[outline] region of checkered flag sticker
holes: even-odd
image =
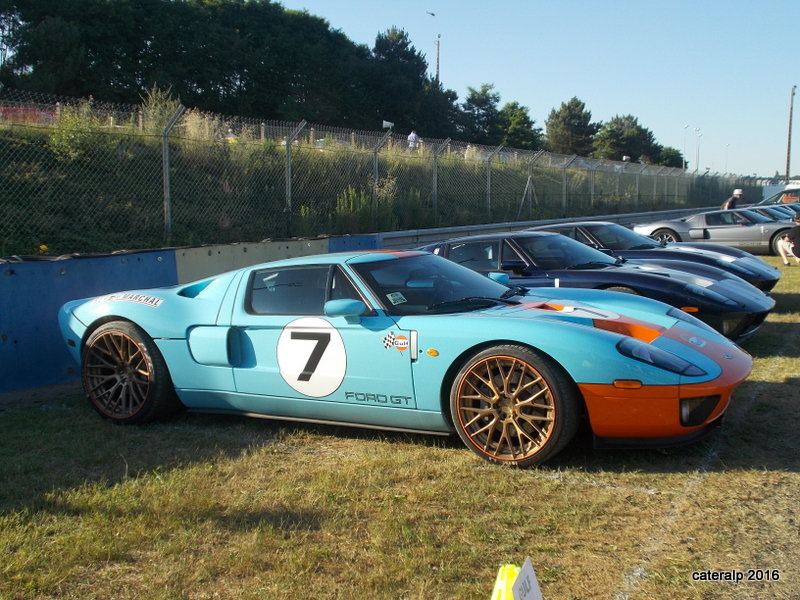
[[[386,349],[393,347],[396,339],[395,333],[391,332],[390,333],[386,335],[383,339],[383,344]]]

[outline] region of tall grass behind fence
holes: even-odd
[[[153,92],[140,106],[102,104],[89,99],[66,99],[0,89],[0,255],[58,254],[257,240],[280,237],[348,234],[509,221],[576,217],[705,205],[723,201],[733,187],[756,187],[761,182],[725,175],[697,176],[684,170],[471,144],[452,140],[424,139],[417,149],[408,149],[405,134],[388,131],[356,131],[313,124],[266,121],[184,110],[177,101]]]

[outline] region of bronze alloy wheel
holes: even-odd
[[[87,339],[83,352],[82,375],[84,389],[93,407],[103,416],[121,423],[144,422],[171,411],[176,403],[165,363],[153,341],[136,325],[126,322],[111,322],[100,327]]]
[[[552,361],[526,348],[514,346],[501,346],[482,352],[469,360],[456,377],[451,395],[451,409],[458,433],[467,446],[488,461],[525,466],[540,462],[560,451],[573,436],[577,425],[577,392],[573,383]]]

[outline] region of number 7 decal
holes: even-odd
[[[308,340],[317,342],[313,349],[303,370],[298,377],[298,381],[309,381],[314,372],[317,368],[324,352],[330,342],[331,337],[330,333],[316,332],[305,332],[291,331],[291,339],[295,340]]]
[[[332,324],[324,319],[315,317],[303,317],[290,322],[283,328],[277,343],[277,357],[280,376],[287,385],[303,396],[318,398],[330,395],[337,390],[344,380],[347,368],[346,350],[340,333]]]

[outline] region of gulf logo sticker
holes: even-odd
[[[392,331],[383,338],[383,342],[384,348],[391,348],[393,347],[402,352],[406,351],[409,346],[409,341],[407,337],[403,335],[395,335]]]

